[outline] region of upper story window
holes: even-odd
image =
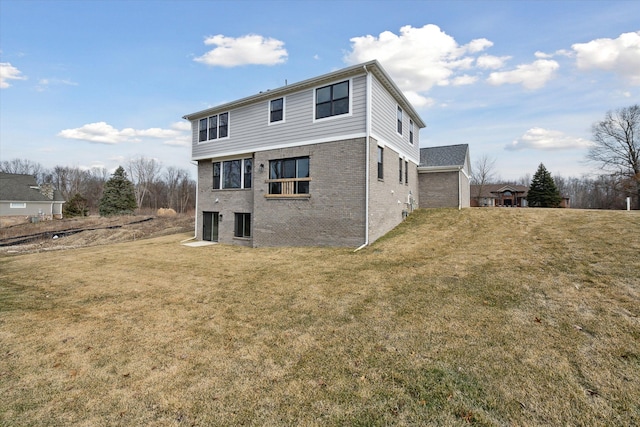
[[[403,129],[402,123],[403,121],[403,113],[402,109],[398,106],[397,111],[397,133],[401,135],[402,135]]]
[[[409,124],[409,141],[412,145],[414,142],[414,125],[413,120],[410,119]]]
[[[342,82],[316,89],[315,119],[319,119],[349,113],[349,81]]]
[[[252,161],[251,157],[246,159],[237,159],[213,163],[213,189],[234,189],[251,188],[252,172]]]
[[[228,129],[229,113],[222,113],[206,118],[200,119],[199,124],[199,137],[198,141],[201,142],[220,138],[224,138],[228,136]]]
[[[377,176],[379,180],[384,180],[383,161],[384,152],[383,148],[378,146],[377,149],[378,158],[377,159]]]
[[[269,123],[279,122],[284,120],[284,98],[279,98],[270,101],[269,118]]]
[[[305,194],[309,194],[309,183],[311,179],[309,173],[309,157],[301,157],[297,158],[292,158],[273,160],[269,162],[269,192],[270,195],[279,195],[288,196]]]

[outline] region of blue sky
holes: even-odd
[[[598,171],[583,162],[589,145],[591,125],[609,110],[640,103],[640,1],[196,1],[0,0],[0,160],[26,158],[46,166],[104,167],[111,171],[131,159],[142,156],[195,172],[190,159],[190,132],[183,115],[355,64],[377,58],[412,102],[428,126],[420,132],[421,147],[469,143],[473,162],[483,155],[495,160],[495,171],[506,180],[533,174],[541,162],[554,175],[575,176]]]

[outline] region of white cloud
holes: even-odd
[[[63,86],[78,86],[78,83],[72,81],[67,79],[48,78],[38,80],[38,84],[35,89],[40,92],[46,91],[49,87],[54,86],[62,85]]]
[[[416,92],[412,91],[404,91],[405,96],[411,104],[415,107],[427,107],[431,106],[436,102],[431,98],[425,97]]]
[[[23,73],[18,69],[10,64],[12,63],[5,62],[7,63],[0,63],[0,88],[5,89],[11,86],[8,80],[25,80],[27,77],[20,75]]]
[[[530,129],[523,135],[505,147],[508,150],[514,151],[527,149],[542,150],[582,149],[590,147],[593,143],[591,141],[580,138],[569,136],[560,131],[548,130],[543,128],[535,127]]]
[[[530,64],[524,64],[518,65],[516,69],[510,71],[492,72],[488,77],[487,82],[492,85],[513,84],[521,84],[528,89],[537,89],[543,87],[548,81],[554,77],[554,72],[559,68],[559,64],[555,60],[539,59]]]
[[[351,50],[344,58],[346,63],[355,64],[375,59],[379,60],[403,91],[416,93],[429,91],[433,86],[445,86],[451,84],[461,71],[472,69],[475,58],[471,55],[490,47],[493,43],[486,39],[475,39],[465,45],[459,45],[454,38],[448,35],[436,25],[430,24],[417,29],[409,25],[401,27],[399,36],[390,31],[385,31],[376,36],[369,35],[351,38]],[[469,81],[468,77],[458,81]]]
[[[203,55],[193,60],[214,66],[232,67],[251,64],[264,65],[273,65],[285,62],[287,58],[288,54],[284,47],[284,42],[271,38],[266,38],[261,35],[250,34],[236,38],[217,35],[208,37],[204,40],[205,45],[212,45],[216,47]]]
[[[502,68],[507,60],[512,58],[509,56],[505,56],[499,57],[491,55],[485,55],[482,55],[476,59],[476,63],[479,68],[486,69],[497,69]]]
[[[578,68],[583,70],[594,69],[600,69],[614,72],[624,77],[631,84],[636,85],[640,85],[640,31],[636,32],[624,33],[615,39],[605,38],[593,40],[587,43],[581,43],[573,44],[572,47],[576,54],[576,63]]]
[[[81,140],[96,143],[107,144],[112,145],[127,142],[139,142],[144,138],[165,139],[164,144],[185,146],[190,144],[191,137],[190,132],[191,128],[189,123],[178,122],[173,124],[170,129],[157,128],[153,128],[138,130],[131,128],[127,128],[119,130],[110,125],[105,122],[97,122],[84,125],[79,128],[63,130],[57,134],[62,138]]]
[[[467,85],[475,83],[478,79],[479,78],[475,76],[465,75],[467,74],[460,76],[459,76],[452,79],[452,85],[456,86]]]

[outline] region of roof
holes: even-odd
[[[458,144],[460,145],[455,145],[421,148],[420,151],[420,162],[419,167],[463,167],[467,159],[469,147],[468,144]]]
[[[53,191],[53,199],[49,198],[41,192],[41,187],[38,185],[34,176],[25,174],[12,174],[0,172],[0,201],[40,202],[49,202],[53,201],[62,202],[65,200],[57,190]]]
[[[287,85],[274,89],[265,91],[251,96],[203,110],[183,116],[184,119],[191,120],[205,117],[215,113],[237,108],[242,106],[283,96],[290,93],[296,92],[323,84],[337,79],[350,77],[370,72],[376,76],[387,90],[395,97],[399,105],[415,119],[415,124],[421,128],[427,127],[417,112],[408,100],[376,59],[368,62],[355,65],[299,82]]]

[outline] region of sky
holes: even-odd
[[[114,169],[138,157],[157,160],[162,166],[182,168],[196,175],[191,156],[190,125],[182,116],[376,58],[406,95],[428,126],[420,131],[420,147],[469,144],[472,165],[483,156],[494,161],[494,171],[504,180],[517,180],[534,173],[541,162],[554,175],[579,176],[599,173],[597,167],[584,161],[591,143],[591,126],[609,111],[640,103],[640,1],[453,1],[296,1],[46,0],[0,0],[0,160],[27,159],[49,168],[61,166]]]

